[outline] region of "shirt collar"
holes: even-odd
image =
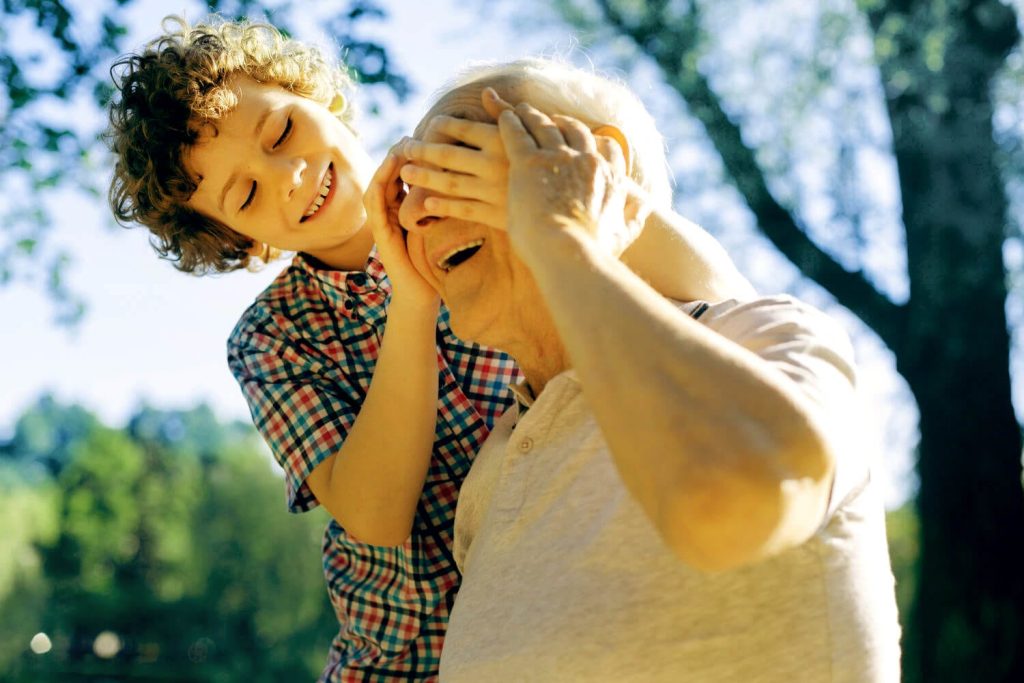
[[[509,385],[509,389],[520,408],[520,412],[523,413],[532,406],[536,398],[531,388],[524,378],[519,381]]]
[[[390,298],[391,284],[387,277],[375,244],[367,258],[364,269],[347,271],[325,268],[316,260],[304,254],[297,254],[291,263],[320,283],[320,288],[344,316],[351,318],[357,306],[367,300],[371,300],[376,305]]]
[[[534,405],[538,398],[524,377],[523,379],[509,385],[509,389],[520,408],[520,413],[524,413],[528,409]],[[549,387],[557,385],[579,385],[578,376],[574,368],[568,368],[551,378],[542,393],[547,392]]]

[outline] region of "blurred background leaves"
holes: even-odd
[[[3,444],[0,464],[0,633],[0,680],[25,682],[78,680],[249,681],[313,680],[319,673],[337,625],[324,588],[318,550],[326,518],[320,512],[292,516],[283,511],[283,484],[252,427],[240,423],[220,424],[204,405],[188,411],[159,411],[143,407],[123,430],[105,426],[82,409],[44,398],[18,421],[14,438]],[[45,633],[53,649],[41,656],[27,648],[36,633]],[[62,434],[60,459],[52,459],[55,432]],[[77,429],[66,429],[66,415],[77,417]]]

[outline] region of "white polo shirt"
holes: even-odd
[[[833,419],[837,453],[837,472],[828,512],[818,533],[804,544],[757,564],[710,576],[689,568],[672,553],[624,486],[572,370],[554,377],[526,413],[512,408],[496,424],[463,485],[456,514],[455,555],[464,579],[452,613],[441,661],[441,681],[597,681],[757,683],[899,681],[899,632],[881,501],[869,481],[854,400],[852,354],[846,335],[825,315],[789,297],[771,297],[743,303],[732,301],[710,306],[698,320],[757,354],[787,374]]]

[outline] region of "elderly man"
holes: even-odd
[[[442,681],[896,681],[899,675],[898,630],[881,506],[869,481],[855,413],[851,348],[839,328],[821,313],[785,295],[708,303],[670,301],[624,265],[620,257],[649,215],[615,169],[658,168],[631,144],[628,121],[597,120],[557,105],[580,100],[562,73],[558,92],[543,90],[545,65],[534,63],[465,80],[440,98],[430,114],[493,122],[505,99],[519,105],[497,116],[508,161],[507,230],[453,217],[464,213],[426,187],[413,187],[399,210],[415,266],[436,288],[451,311],[452,327],[459,336],[509,352],[520,366],[527,381],[514,389],[519,404],[498,420],[461,491],[456,520],[456,556],[464,575],[442,655]],[[618,142],[622,153],[599,155],[598,129]],[[620,96],[618,89],[580,77],[607,99]],[[523,102],[585,120],[547,116]]]

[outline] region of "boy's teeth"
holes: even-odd
[[[304,218],[308,218],[317,212],[322,205],[330,189],[332,173],[330,168],[325,176],[318,195],[314,201],[313,205],[307,211],[304,215]]]

